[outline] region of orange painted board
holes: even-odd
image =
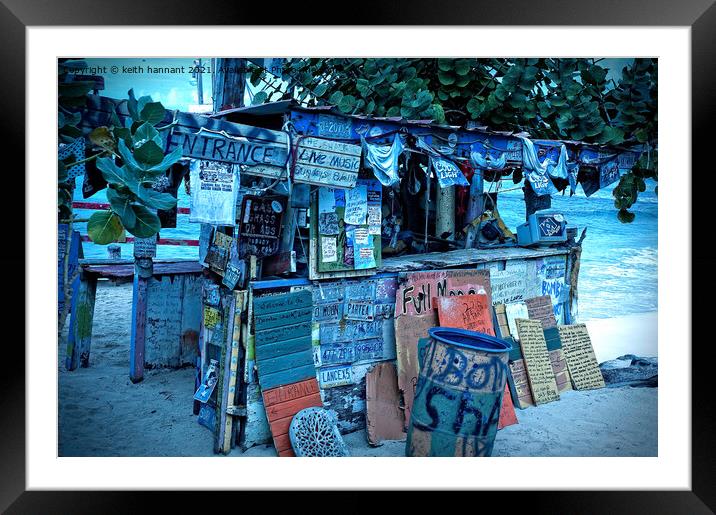
[[[402,440],[406,438],[406,433],[404,429],[404,417],[400,405],[400,393],[398,388],[396,367],[393,363],[383,362],[373,367],[366,375],[366,421],[368,442],[374,446],[385,440]]]
[[[481,294],[475,294],[473,295],[462,295],[438,297],[437,309],[440,326],[470,330],[495,336],[492,318],[492,306],[487,295]]]
[[[503,401],[500,409],[500,413],[498,423],[498,430],[508,426],[513,425],[518,423],[514,407],[509,390],[508,386],[506,383],[503,397]]]
[[[308,407],[323,407],[317,381],[314,378],[267,390],[262,393],[267,416],[276,449],[279,456],[294,456],[288,434],[290,424],[295,414]]]
[[[295,455],[292,449],[287,449],[289,450],[285,450],[278,453],[279,457],[295,457]]]

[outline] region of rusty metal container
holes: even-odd
[[[419,350],[420,368],[406,444],[406,456],[490,456],[492,452],[508,370],[508,355],[512,347],[510,343],[486,334],[456,328],[436,327],[429,330],[430,339]]]

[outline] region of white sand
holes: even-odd
[[[101,281],[98,288],[89,368],[68,372],[64,369],[65,343],[61,342],[58,349],[59,407],[59,456],[213,456],[213,436],[209,430],[198,424],[192,410],[194,387],[194,370],[190,368],[178,370],[146,370],[144,382],[134,385],[128,379],[132,284],[117,286]],[[657,389],[627,387],[565,393],[558,402],[516,411],[520,424],[500,430],[496,439],[493,456],[655,456],[657,452]],[[587,322],[599,362],[624,354],[656,355],[656,313]],[[388,442],[377,448],[368,447],[363,430],[344,437],[353,456],[404,456],[404,442]],[[257,446],[242,454],[237,448],[229,456],[275,456],[273,446]]]

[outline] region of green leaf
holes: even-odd
[[[119,216],[124,227],[130,227],[136,225],[136,217],[133,210],[131,209],[131,205],[134,199],[129,195],[120,193],[116,190],[112,188],[107,188],[106,193],[107,198],[113,211]]]
[[[168,168],[177,162],[182,158],[183,151],[183,147],[178,147],[168,154],[164,156],[163,160],[157,165],[150,167],[145,171],[152,173],[161,173],[165,172]]]
[[[455,74],[462,76],[467,75],[470,70],[471,63],[469,59],[460,59],[455,62]]]
[[[635,218],[635,213],[631,212],[626,209],[623,208],[618,211],[617,216],[618,220],[623,223],[632,223]]]
[[[333,105],[338,105],[339,103],[342,99],[344,95],[341,91],[336,91],[329,97],[328,102]]]
[[[314,94],[318,97],[319,97],[323,96],[326,92],[329,86],[325,83],[321,83],[315,88],[314,89]]]
[[[444,58],[439,58],[438,61],[438,67],[440,71],[449,71],[453,69],[454,65],[454,59]]]
[[[97,158],[97,167],[101,172],[105,180],[110,184],[121,185],[125,185],[127,177],[123,169],[118,167],[114,162],[113,158],[109,157]]]
[[[121,236],[123,227],[119,218],[113,211],[100,211],[93,214],[90,218],[87,225],[87,231],[90,238],[95,244],[105,245],[114,241]]]
[[[161,148],[153,141],[148,141],[134,151],[134,156],[140,163],[149,167],[157,165],[163,161],[164,154]]]
[[[451,85],[455,83],[456,79],[456,77],[450,73],[445,72],[441,70],[442,71],[438,71],[438,78],[440,83],[444,85]]]
[[[168,193],[161,193],[151,188],[152,187],[139,186],[137,195],[140,202],[149,207],[157,209],[166,210],[173,208],[177,204],[177,199]]]
[[[144,206],[135,204],[130,207],[134,212],[136,219],[135,225],[131,227],[126,227],[127,231],[134,235],[134,236],[144,238],[152,236],[160,231],[160,221],[156,214],[152,212]]]
[[[344,95],[339,102],[338,107],[343,113],[350,113],[355,106],[356,100],[354,96],[350,95]]]
[[[257,92],[254,96],[252,100],[252,105],[260,105],[266,102],[267,98],[268,98],[268,94],[266,91],[262,90],[262,91]]]
[[[139,114],[141,119],[154,125],[162,121],[165,115],[165,109],[160,102],[148,102],[141,110]]]
[[[155,142],[158,146],[162,146],[162,139],[159,133],[153,125],[147,122],[146,122],[138,127],[132,138],[133,147],[139,147],[149,141]]]

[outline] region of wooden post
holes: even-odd
[[[246,81],[246,59],[230,58],[216,58],[214,67],[213,100],[214,112],[243,106]]]
[[[130,349],[130,380],[134,383],[142,381],[144,368],[145,346],[146,314],[147,310],[147,287],[148,279],[141,277],[136,272],[134,276],[133,289],[132,321]]]
[[[526,210],[526,221],[528,220],[530,215],[539,210],[551,208],[551,195],[536,196],[530,184],[526,184],[523,188]]]
[[[236,397],[236,389],[241,331],[241,316],[244,306],[246,291],[238,291],[233,294],[227,320],[227,330],[226,351],[224,356],[222,397],[219,401],[219,422],[215,445],[215,453],[229,454],[232,446],[233,418],[236,414],[234,405]]]
[[[445,188],[438,188],[437,201],[436,226],[435,236],[441,239],[454,240],[455,236],[455,186],[450,186]],[[442,235],[446,233],[450,234],[446,237]]]
[[[93,318],[96,296],[97,277],[93,274],[81,273],[76,300],[72,304],[70,324],[66,354],[66,370],[73,371],[79,366],[85,368],[89,366],[89,361],[92,332]]]
[[[466,216],[466,222],[470,223],[476,218],[482,215],[484,211],[484,186],[483,171],[477,167],[474,172],[470,187],[469,198]],[[469,225],[465,243],[465,248],[473,248],[478,238],[478,230],[477,225]]]

